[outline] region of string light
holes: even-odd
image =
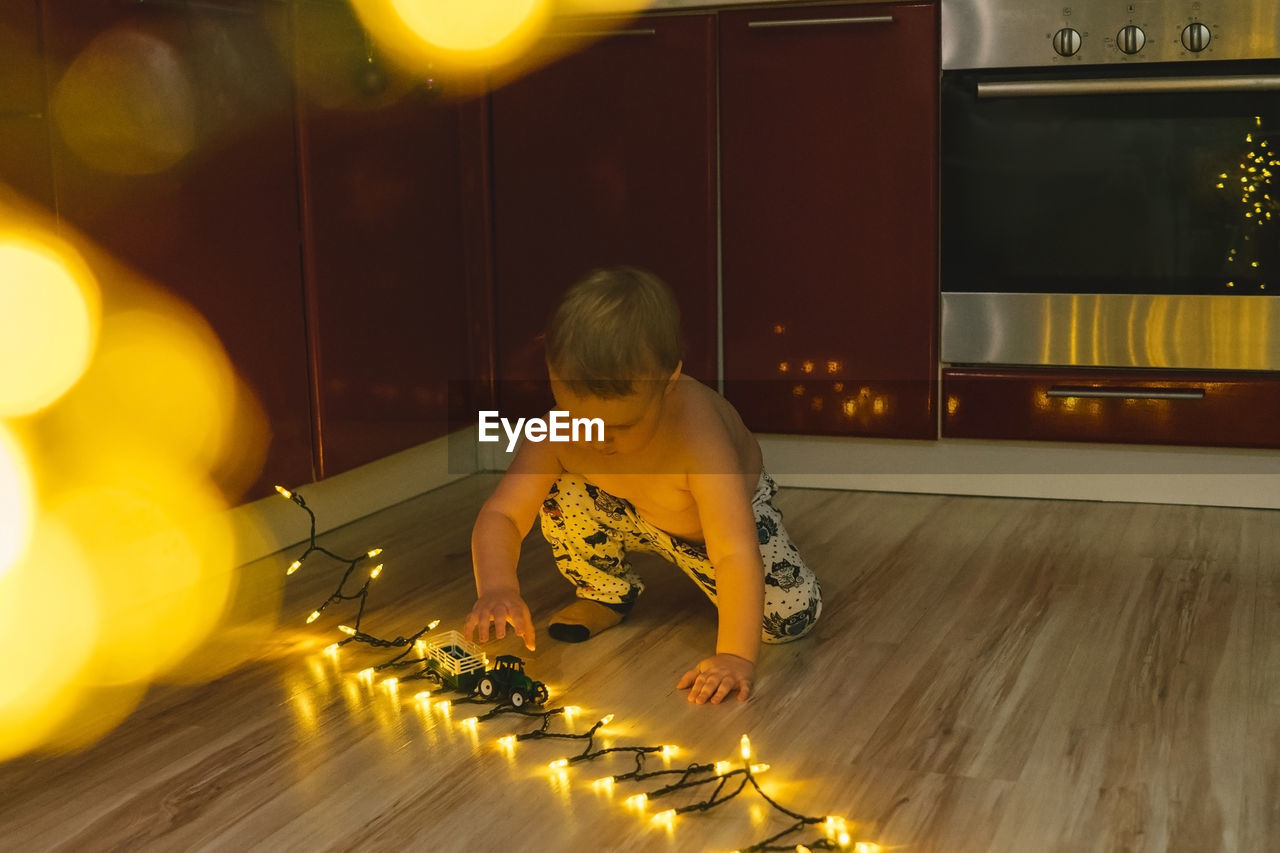
[[[600,717],[585,733],[551,731],[551,722],[560,717],[570,722],[582,709],[571,705],[539,712],[528,711],[504,701],[483,714],[461,719],[460,726],[475,732],[480,723],[508,714],[541,719],[539,728],[498,738],[498,746],[511,753],[519,741],[545,739],[584,740],[585,745],[581,753],[551,760],[547,768],[561,774],[572,765],[617,753],[630,754],[636,764],[631,771],[593,780],[592,788],[610,790],[618,783],[677,777],[664,786],[628,796],[624,803],[639,812],[646,812],[650,800],[712,785],[710,794],[699,801],[665,809],[653,815],[652,820],[672,828],[678,815],[709,810],[730,800],[750,787],[772,807],[794,821],[779,833],[743,850],[743,852],[847,849],[851,839],[843,818],[805,816],[774,801],[761,789],[756,776],[769,770],[768,763],[752,763],[753,751],[749,736],[744,733],[739,740],[740,767],[731,762],[692,763],[683,769],[644,770],[645,757],[655,754],[666,760],[680,750],[672,743],[654,746],[614,746],[595,749],[595,735],[616,718],[612,712]],[[376,558],[383,550],[377,547],[350,561],[316,545],[316,518],[301,495],[278,485],[275,490],[307,512],[312,523],[308,548],[285,570],[288,576],[299,570],[309,555],[317,551],[348,565],[335,592],[305,620],[315,622],[327,606],[337,601],[358,600],[359,604],[354,625],[340,624],[337,628],[347,637],[324,648],[325,654],[336,655],[343,643],[360,642],[377,647],[404,647],[401,652],[386,662],[359,670],[357,677],[368,684],[384,668],[426,662],[425,658],[403,660],[410,650],[426,651],[419,638],[439,625],[436,619],[412,636],[385,640],[359,630],[370,583],[380,574],[383,564],[375,565],[358,593],[344,593],[344,587],[359,562]],[[824,824],[827,836],[805,843],[788,842],[785,846],[777,846],[782,840],[816,824]],[[454,702],[446,698],[431,705],[431,691],[416,692],[412,698],[424,707],[433,707],[447,718]],[[856,853],[877,853],[879,846],[859,841],[853,848]],[[427,666],[405,678],[439,678]],[[382,681],[388,691],[396,692],[401,679],[393,676]],[[459,704],[486,702],[479,697],[471,696],[458,700]]]
[[[423,663],[422,670],[405,677],[414,678],[436,677],[426,668],[426,658],[406,659],[406,655],[417,646],[418,639],[439,625],[439,620],[435,620],[410,637],[398,636],[392,639],[384,639],[360,630],[371,583],[380,576],[385,565],[381,563],[374,565],[364,583],[357,591],[349,593],[344,590],[357,566],[382,554],[383,548],[376,547],[355,558],[344,557],[322,547],[317,542],[317,517],[300,494],[277,484],[276,491],[306,512],[309,519],[309,534],[307,548],[286,567],[286,576],[292,575],[301,569],[308,558],[316,552],[346,565],[346,569],[333,593],[306,617],[306,624],[314,623],[332,603],[357,600],[358,604],[354,625],[341,624],[337,628],[348,637],[325,649],[326,653],[335,654],[338,647],[350,642],[357,642],[380,648],[404,648],[400,653],[372,669],[377,673],[389,667],[404,667]]]
[[[1218,174],[1216,187],[1225,192],[1231,192],[1237,178],[1239,183],[1241,210],[1243,220],[1239,235],[1242,241],[1250,243],[1252,259],[1236,257],[1237,247],[1230,248],[1225,262],[1247,261],[1249,268],[1261,272],[1270,256],[1258,257],[1259,245],[1273,245],[1274,241],[1253,240],[1270,221],[1277,206],[1270,193],[1271,170],[1280,165],[1270,150],[1269,141],[1255,138],[1255,133],[1250,131],[1244,137],[1245,153],[1234,174],[1229,170]],[[1241,284],[1256,284],[1259,290],[1266,290],[1266,281],[1240,282]],[[1239,275],[1224,285],[1235,290]],[[1255,126],[1262,128],[1261,116],[1254,116]]]

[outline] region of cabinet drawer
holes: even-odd
[[[944,437],[1280,448],[1280,373],[1235,373],[1183,372],[948,369],[943,372],[943,430]]]

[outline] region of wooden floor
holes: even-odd
[[[744,732],[769,770],[758,777],[768,796],[804,816],[843,815],[855,839],[913,851],[1260,851],[1277,849],[1280,832],[1280,512],[1231,509],[785,490],[778,497],[791,533],[825,585],[825,614],[812,638],[764,651],[757,693],[749,703],[691,707],[673,685],[715,643],[713,610],[678,572],[646,556],[637,561],[651,586],[626,623],[580,646],[558,644],[542,634],[536,653],[523,653],[511,637],[488,651],[519,653],[553,692],[549,706],[580,705],[576,731],[609,712],[616,716],[597,745],[679,745],[671,766],[733,758]],[[456,705],[449,717],[413,701],[421,683],[392,690],[356,679],[355,672],[390,655],[347,645],[335,660],[321,653],[353,613],[336,604],[311,626],[303,618],[337,583],[336,569],[316,561],[284,581],[292,551],[245,568],[236,612],[280,607],[280,627],[255,638],[252,659],[211,684],[155,689],[125,723],[82,753],[0,764],[0,848],[8,850],[284,850],[725,851],[759,842],[790,822],[750,790],[712,811],[678,817],[669,829],[624,805],[625,796],[661,785],[617,784],[612,794],[592,788],[590,780],[634,769],[632,758],[614,755],[551,773],[548,761],[580,751],[580,741],[533,740],[504,752],[496,738],[536,728],[536,721],[501,716],[471,731],[458,722],[475,711]],[[442,631],[459,626],[473,599],[467,544],[471,520],[494,480],[486,475],[428,494],[324,536],[321,543],[342,554],[383,546],[386,564],[361,627],[386,638],[408,634],[437,617]],[[540,629],[569,593],[536,531],[521,558],[524,589]],[[650,803],[649,813],[699,799],[684,792]],[[790,843],[821,836],[812,829]]]

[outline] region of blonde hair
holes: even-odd
[[[547,364],[576,395],[612,398],[634,394],[636,380],[663,380],[670,376],[682,361],[683,353],[679,308],[669,288],[656,276],[632,267],[617,267],[593,271],[567,291],[553,316],[545,337]]]

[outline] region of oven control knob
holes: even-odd
[[[1146,38],[1142,29],[1135,25],[1128,25],[1120,30],[1117,36],[1117,44],[1122,52],[1129,55],[1137,54],[1144,46]]]
[[[1053,37],[1053,47],[1060,56],[1069,57],[1077,54],[1080,49],[1082,40],[1081,34],[1073,28],[1064,28],[1057,31]]]
[[[1192,23],[1183,30],[1181,36],[1181,42],[1188,51],[1199,52],[1207,48],[1211,40],[1212,35],[1209,27],[1202,23]]]

